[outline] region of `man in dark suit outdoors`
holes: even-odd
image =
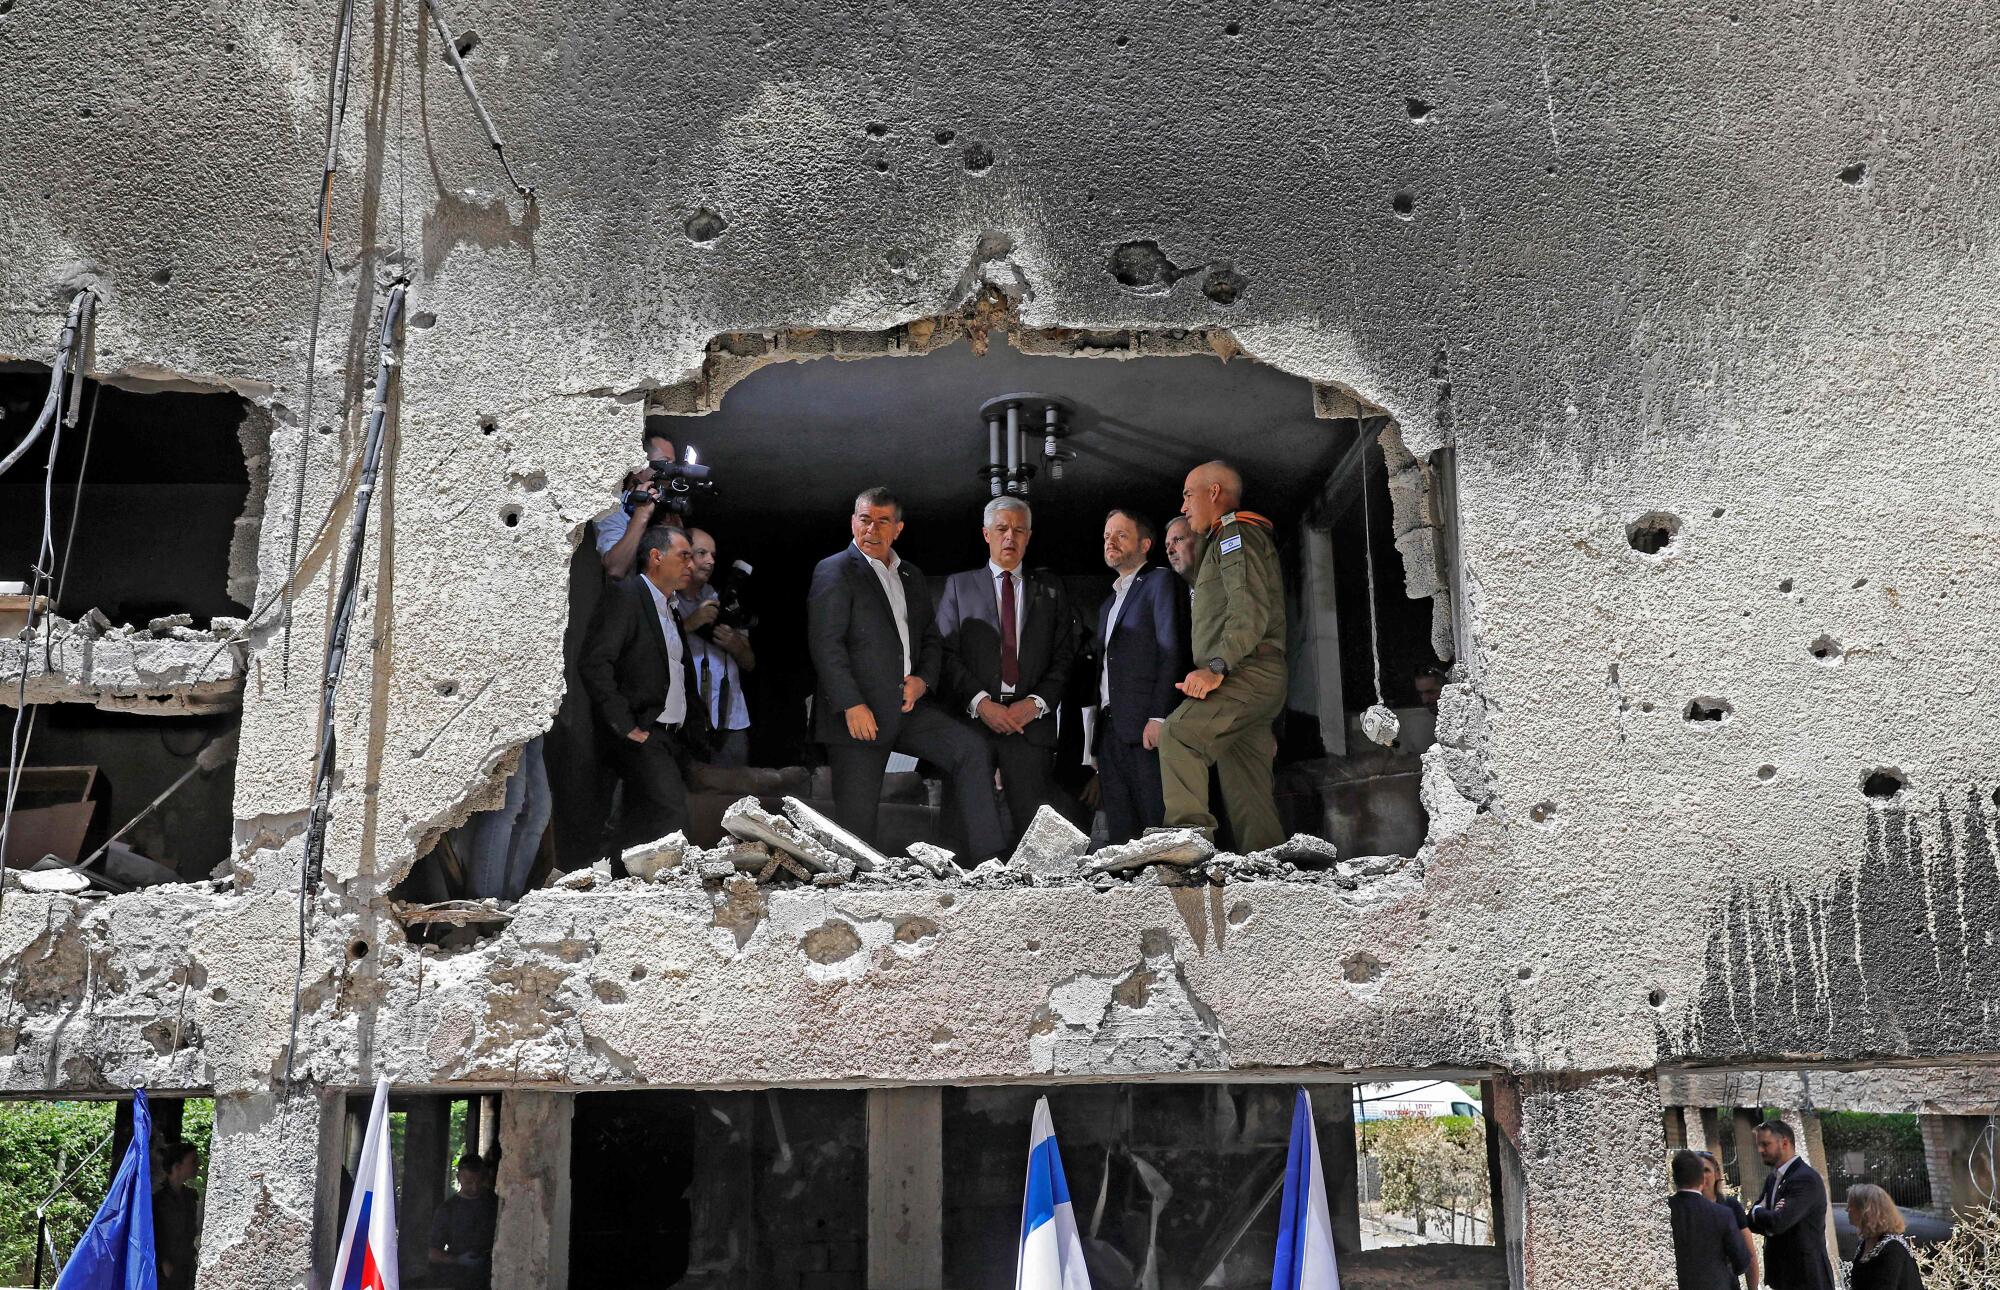
[[[624,788],[624,801],[613,844],[620,849],[683,829],[688,821],[684,762],[706,727],[701,704],[688,701],[694,689],[689,650],[672,597],[689,586],[692,569],[691,547],[685,528],[657,524],[647,529],[638,545],[639,573],[611,585],[603,597],[579,663],[580,677]]]
[[[1164,823],[1164,808],[1157,750],[1165,718],[1175,710],[1181,697],[1175,687],[1189,663],[1189,600],[1184,583],[1169,570],[1146,565],[1156,534],[1149,520],[1135,512],[1114,508],[1105,519],[1102,555],[1115,575],[1112,594],[1100,608],[1096,635],[1102,666],[1093,747],[1110,844],[1132,840],[1146,828]]]
[[[928,586],[921,572],[895,554],[893,546],[904,527],[900,505],[889,489],[877,487],[858,495],[850,521],[853,544],[818,563],[809,592],[808,638],[818,682],[813,702],[814,737],[826,745],[838,823],[874,844],[883,777],[891,751],[927,760],[945,771],[969,858],[973,863],[996,856],[1005,843],[993,797],[993,763],[980,739],[926,698],[939,682],[943,653]]]
[[[1827,1250],[1828,1193],[1823,1178],[1798,1155],[1794,1127],[1780,1119],[1768,1119],[1756,1126],[1755,1140],[1759,1156],[1770,1169],[1759,1197],[1749,1216],[1751,1230],[1765,1236],[1765,1285],[1772,1290],[1833,1290],[1836,1284]]]
[[[965,715],[1000,773],[1015,841],[1026,831],[1040,806],[1051,801],[1051,773],[1057,734],[1057,718],[1077,644],[1074,618],[1062,583],[1046,573],[1028,574],[1022,566],[1031,538],[1032,512],[1026,501],[1004,496],[986,504],[981,531],[990,555],[985,566],[951,576],[939,604],[936,621],[943,646],[943,701]]]
[[[1676,1190],[1669,1200],[1679,1290],[1737,1290],[1739,1276],[1751,1267],[1748,1246],[1731,1212],[1702,1193],[1706,1165],[1698,1153],[1681,1149],[1672,1158],[1671,1171]]]

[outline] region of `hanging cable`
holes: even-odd
[[[45,471],[42,533],[28,591],[28,610],[14,716],[10,732],[4,805],[0,805],[0,857],[5,854],[21,780],[36,720],[27,700],[27,678],[30,670],[29,645],[40,626],[45,660],[49,651],[51,623],[42,608],[54,577],[53,478],[64,426],[75,424],[88,339],[94,322],[96,296],[86,289],[73,298],[52,366],[49,392],[34,428],[0,467],[0,472],[21,458],[42,433],[51,431]]]
[[[369,510],[378,475],[386,429],[391,386],[399,363],[397,344],[407,281],[397,280],[386,297],[378,338],[378,365],[362,460],[322,677],[318,747],[299,886],[297,955],[285,1076],[286,1094],[289,1099],[295,1060],[311,899],[321,880],[336,747],[334,712],[356,601]]]
[[[322,323],[325,280],[330,262],[333,185],[339,162],[339,138],[346,106],[354,0],[342,0],[335,35],[335,53],[330,75],[322,180],[318,204],[320,246],[315,261],[314,292],[307,351],[303,414],[300,427],[299,456],[294,478],[286,568],[297,569],[307,468],[309,463],[317,369],[317,352]],[[281,684],[288,687],[292,617],[291,597],[292,579],[289,575],[280,589],[282,604]]]
[[[532,202],[536,195],[534,187],[521,184],[506,157],[503,143],[493,119],[483,103],[470,71],[466,65],[440,0],[424,0],[443,45],[443,56],[456,73],[477,117],[509,180],[519,194]]]
[[[1392,745],[1399,732],[1399,719],[1384,701],[1377,615],[1375,560],[1372,537],[1372,508],[1369,495],[1368,450],[1364,441],[1360,457],[1360,485],[1363,504],[1364,550],[1369,630],[1375,703],[1364,712],[1361,719],[1362,730],[1372,741],[1384,746]],[[1357,427],[1363,427],[1364,439],[1366,418],[1357,418]]]

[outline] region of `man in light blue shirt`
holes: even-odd
[[[674,597],[692,656],[698,699],[707,710],[712,739],[708,756],[696,758],[713,766],[735,768],[749,766],[749,710],[743,687],[743,674],[755,670],[756,662],[748,630],[717,622],[721,600],[712,580],[717,564],[717,543],[709,532],[698,528],[689,531],[693,571],[689,587]]]
[[[640,470],[629,471],[622,483],[618,503],[595,518],[596,546],[608,577],[615,580],[627,577],[635,571],[640,540],[652,522],[656,506],[650,494],[641,493],[635,502],[634,494],[645,481]],[[649,463],[671,463],[677,459],[677,447],[670,435],[649,425],[644,432],[644,447]]]

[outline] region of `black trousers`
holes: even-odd
[[[1136,741],[1128,743],[1119,738],[1108,719],[1108,712],[1099,716],[1095,729],[1101,808],[1105,815],[1109,844],[1117,844],[1137,838],[1145,828],[1162,824],[1165,814],[1158,755]]]
[[[993,766],[999,771],[1011,826],[1010,841],[1017,842],[1026,831],[1041,806],[1052,801],[1052,771],[1055,749],[1030,744],[1024,735],[998,735],[976,721],[969,729],[985,743]]]
[[[689,818],[683,761],[686,756],[678,734],[655,725],[645,743],[635,743],[627,739],[618,740],[614,756],[624,793],[621,813],[613,835],[613,845],[618,851],[686,828]]]
[[[967,728],[928,703],[920,702],[912,712],[901,715],[894,742],[826,744],[832,784],[836,822],[876,846],[882,784],[889,755],[897,751],[930,762],[945,773],[950,801],[968,850],[967,866],[997,855],[1006,844],[992,792],[993,762],[983,742]]]

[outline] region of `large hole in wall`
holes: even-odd
[[[1285,831],[1324,836],[1346,857],[1415,854],[1428,827],[1419,799],[1421,752],[1429,746],[1451,637],[1433,464],[1411,458],[1389,419],[1346,394],[1249,359],[1224,333],[983,332],[950,317],[884,333],[732,333],[714,341],[701,380],[656,392],[645,428],[714,470],[716,493],[695,499],[692,524],[713,536],[718,568],[748,562],[757,668],[743,685],[751,766],[801,769],[783,790],[831,814],[830,779],[807,717],[815,681],[805,635],[807,590],[815,563],[849,543],[847,516],[860,489],[885,483],[900,495],[907,523],[896,550],[927,573],[936,599],[947,576],[985,563],[980,513],[989,496],[984,401],[1020,390],[1058,396],[1075,405],[1060,478],[1044,465],[1029,485],[1034,529],[1026,566],[1062,580],[1084,636],[1092,635],[1112,580],[1101,553],[1105,514],[1113,505],[1138,510],[1154,524],[1153,566],[1166,565],[1165,536],[1189,468],[1220,455],[1245,474],[1245,506],[1275,521],[1285,581],[1290,689],[1278,728],[1277,799]],[[577,671],[577,658],[606,586],[594,522],[572,560],[566,699],[543,750],[553,801],[552,864],[574,870],[605,854],[614,785]],[[892,854],[916,839],[951,845],[939,785],[901,759],[886,784],[879,846]],[[1079,662],[1060,713],[1055,806],[1089,833],[1084,710],[1096,705],[1096,666]],[[692,772],[689,837],[705,846],[719,841],[722,810],[748,790],[776,799],[770,789]],[[457,891],[471,837],[461,830],[399,894],[435,900]],[[1396,745],[1382,748],[1361,735],[1360,716],[1376,699],[1373,659],[1380,648],[1383,698],[1403,719]],[[604,465],[606,501],[643,451],[636,434],[628,452]]]
[[[255,547],[263,500],[269,427],[267,416],[238,395],[177,389],[140,392],[87,381],[76,427],[64,427],[54,472],[53,519],[56,553],[61,558],[74,520],[75,536],[55,612],[74,621],[94,608],[112,623],[144,627],[150,620],[186,614],[195,628],[207,628],[212,617],[245,615],[255,591]],[[0,580],[28,579],[42,538],[45,438],[0,481]],[[31,426],[48,389],[48,368],[24,364],[0,365],[0,442],[10,446]]]
[[[1290,1084],[1106,1084],[1047,1087],[985,1087],[729,1092],[638,1091],[579,1095],[572,1124],[570,1285],[631,1284],[634,1267],[655,1287],[942,1285],[964,1290],[1005,1290],[1014,1278],[1031,1118],[1036,1099],[1047,1095],[1091,1281],[1100,1290],[1269,1285],[1295,1094]],[[1392,1085],[1318,1084],[1310,1088],[1329,1205],[1343,1276],[1454,1288],[1505,1284],[1501,1253],[1491,1242],[1487,1137],[1476,1088],[1427,1079]],[[1420,1174],[1426,1189],[1420,1202],[1409,1183]]]

